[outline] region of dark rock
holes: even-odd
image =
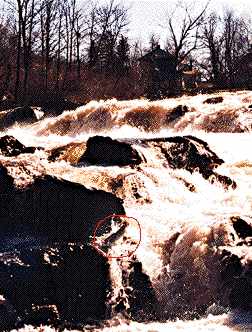
[[[91,138],[87,141],[87,146],[84,155],[80,158],[80,162],[87,162],[92,164],[113,166],[114,165],[121,166],[134,165],[138,165],[143,161],[138,153],[130,144],[111,139],[110,137],[95,136]]]
[[[81,104],[75,103],[69,100],[64,98],[61,96],[57,94],[51,94],[46,97],[45,100],[44,99],[40,105],[42,106],[41,112],[42,111],[46,115],[52,115],[56,116],[61,114],[65,111],[74,110],[78,107],[82,105]]]
[[[17,105],[15,101],[14,95],[13,97],[11,94],[8,94],[4,96],[3,97],[0,101],[0,111],[10,110],[11,109],[16,107]]]
[[[14,327],[16,327],[16,325],[19,321],[19,318],[16,311],[11,303],[7,300],[4,297],[0,296],[0,330],[3,331],[8,331],[12,329]]]
[[[181,136],[174,137],[143,140],[141,142],[145,144],[150,145],[155,148],[160,150],[166,159],[170,167],[176,169],[185,169],[192,173],[192,172],[197,171],[202,174],[205,179],[210,179],[212,182],[217,181],[221,183],[225,188],[229,188],[231,186],[234,190],[236,187],[236,183],[227,177],[218,174],[213,170],[220,165],[224,163],[224,161],[216,155],[216,153],[211,150],[206,142],[195,137],[188,135],[190,136],[179,137]]]
[[[233,309],[237,309],[251,310],[252,308],[252,287],[251,280],[249,280],[245,278],[238,278],[240,279],[235,279],[229,296],[230,306]]]
[[[23,322],[23,324],[36,326],[45,325],[57,326],[60,322],[60,316],[57,307],[54,305],[43,305],[41,306],[32,306],[31,311],[26,313]]]
[[[35,147],[26,147],[16,139],[12,136],[6,135],[7,136],[0,137],[0,153],[4,155],[4,156],[11,157],[17,156],[17,155],[25,153],[33,153],[37,150],[36,149]]]
[[[55,324],[66,321],[74,323],[83,323],[88,320],[98,320],[106,318],[107,300],[108,294],[111,289],[111,284],[109,274],[109,265],[105,257],[99,254],[96,250],[89,246],[85,245],[73,245],[68,244],[60,245],[56,245],[50,247],[30,248],[12,253],[5,253],[0,255],[0,286],[4,296],[12,303],[21,319],[24,324],[32,324],[36,325],[45,324]]]
[[[7,169],[0,164],[0,181],[1,185],[0,190],[0,195],[3,195],[9,192],[12,192],[14,181],[14,180],[8,173]]]
[[[43,237],[51,241],[88,241],[93,232],[96,222],[112,214],[125,214],[121,199],[117,198],[112,194],[96,190],[90,190],[79,184],[49,176],[39,177],[35,178],[34,182],[23,189],[19,189],[15,187],[4,166],[0,167],[0,177],[3,179],[4,187],[0,187],[0,195],[2,196],[0,202],[0,228],[2,239],[9,234],[18,234],[22,237],[26,234],[28,237],[35,238]],[[4,244],[3,239],[0,247]]]
[[[212,183],[218,182],[223,185],[223,186],[225,189],[229,189],[231,187],[232,189],[236,189],[237,187],[237,185],[235,181],[228,177],[223,175],[221,175],[215,172],[209,171],[205,171],[207,172],[203,173],[204,178],[208,179]]]
[[[153,320],[157,318],[157,308],[158,302],[151,282],[149,276],[142,271],[142,266],[141,262],[134,262],[132,265],[132,271],[129,275],[129,287],[132,287],[132,292],[130,292],[128,296],[130,307],[130,315],[132,319],[139,321],[144,321]]]
[[[176,107],[172,110],[172,111],[168,113],[166,117],[165,122],[167,124],[178,119],[179,118],[185,115],[189,110],[187,106],[185,105],[180,105]]]
[[[222,103],[224,101],[223,97],[214,97],[206,99],[203,103],[206,104],[215,104]]]
[[[6,111],[5,113],[1,113],[0,116],[0,130],[3,130],[12,126],[16,123],[21,124],[28,124],[33,123],[38,121],[38,120],[34,111],[31,107],[25,106],[24,107],[20,107],[13,109],[15,110]]]
[[[245,239],[248,237],[252,237],[252,225],[250,225],[245,221],[239,217],[232,217],[231,220],[233,224],[233,227],[236,232],[240,238]]]
[[[197,138],[192,136],[187,136],[181,137],[177,136],[179,137],[174,137],[157,139],[153,139],[142,141],[146,143],[154,144],[155,147],[159,148],[167,160],[170,167],[175,168],[183,168],[191,172],[198,170],[202,174],[207,170],[211,170],[225,162],[217,156],[209,147],[207,143]]]
[[[249,249],[247,246],[247,250],[243,247],[242,251],[236,250],[237,254],[234,254],[227,249],[222,250],[220,269],[221,278],[220,299],[220,303],[233,309],[252,310],[252,265],[248,260],[244,260],[244,254],[249,253]]]
[[[197,191],[195,185],[194,185],[191,183],[187,181],[181,177],[176,177],[178,180],[182,182],[187,189],[191,192],[195,192]]]
[[[227,250],[224,249],[222,253],[221,263],[222,271],[221,269],[221,274],[222,280],[224,284],[229,285],[231,281],[235,278],[237,278],[241,275],[242,271],[242,267],[241,262],[239,257],[231,253]]]

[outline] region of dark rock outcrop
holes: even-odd
[[[2,195],[0,203],[0,228],[2,237],[6,234],[27,234],[32,237],[42,237],[52,241],[87,241],[92,234],[96,221],[113,214],[124,214],[125,212],[121,200],[117,198],[113,195],[102,191],[90,190],[79,184],[49,176],[35,178],[34,182],[23,189],[19,189],[14,186],[5,168],[1,166],[0,171],[0,175],[4,182],[4,186],[0,188],[0,195]]]
[[[39,306],[32,306],[31,311],[26,312],[22,321],[19,322],[19,325],[23,324],[36,326],[45,325],[56,326],[60,324],[60,316],[56,305],[43,305]]]
[[[174,108],[171,112],[168,113],[165,120],[165,124],[169,124],[169,123],[178,119],[185,115],[189,110],[187,106],[185,105],[178,105],[178,106]]]
[[[202,174],[205,179],[209,179],[212,183],[216,181],[222,184],[226,188],[232,187],[234,190],[236,187],[236,183],[229,178],[225,176],[217,174],[214,170],[216,168],[225,162],[215,154],[209,147],[207,143],[202,140],[195,137],[188,135],[190,136],[181,136],[165,138],[155,139],[150,139],[142,141],[143,144],[146,144],[160,150],[163,155],[167,161],[170,167],[176,169],[185,169],[192,173],[192,172],[197,171]]]
[[[122,270],[122,284],[124,288],[121,288],[116,299],[115,311],[124,313],[127,316],[134,320],[143,322],[144,321],[151,321],[159,319],[159,315],[158,310],[159,304],[151,281],[149,277],[142,269],[142,263],[133,258],[133,261],[126,266]]]
[[[0,154],[2,154],[7,157],[12,157],[16,156],[20,154],[27,153],[33,153],[37,150],[36,149],[35,147],[26,147],[20,142],[15,138],[12,136],[6,135],[1,137],[0,138]]]
[[[80,158],[80,162],[87,162],[92,164],[101,165],[113,166],[114,165],[121,166],[134,165],[138,165],[143,161],[138,153],[130,144],[111,139],[110,137],[95,136],[90,138],[87,142],[87,146],[84,155]]]
[[[154,148],[155,147],[159,148],[167,160],[170,167],[175,168],[183,168],[191,172],[198,170],[202,174],[208,170],[213,169],[225,162],[217,156],[209,147],[207,143],[195,137],[191,136],[185,136],[183,137],[173,137],[157,139],[152,139],[143,141],[147,143],[154,144]]]
[[[79,158],[79,162],[87,162],[91,164],[107,166],[111,166],[115,165],[120,166],[124,166],[128,165],[132,166],[141,164],[141,162],[146,162],[144,156],[140,155],[136,149],[132,147],[133,142],[136,145],[140,144],[144,147],[153,148],[160,152],[168,163],[169,167],[176,169],[185,169],[191,173],[197,171],[206,179],[207,179],[212,183],[218,182],[226,189],[230,188],[235,189],[237,184],[227,176],[221,175],[214,171],[217,167],[224,163],[222,159],[218,157],[216,153],[210,149],[207,143],[202,140],[189,135],[187,136],[180,136],[164,138],[150,139],[144,139],[136,141],[122,142],[106,137],[96,136],[89,139],[86,146],[86,150],[82,157]],[[50,158],[54,158],[52,154]],[[60,151],[55,152],[60,154]]]
[[[134,262],[132,265],[132,270],[129,275],[129,285],[132,289],[128,296],[130,307],[130,315],[134,320],[141,321],[148,321],[157,319],[157,308],[158,304],[156,296],[152,284],[148,275],[143,272],[141,262]]]
[[[0,287],[4,297],[11,305],[11,313],[9,313],[9,319],[5,325],[9,327],[21,326],[24,324],[31,324],[38,326],[41,324],[51,324],[56,325],[65,321],[75,324],[88,322],[106,318],[107,312],[107,308],[106,303],[111,286],[109,274],[109,265],[106,259],[90,246],[68,244],[60,245],[56,244],[49,247],[32,247],[9,253],[3,253],[0,257]],[[5,308],[2,312],[4,314],[9,308]],[[0,316],[0,321],[2,321],[3,317]],[[14,320],[18,315],[19,319]]]
[[[203,104],[215,104],[222,103],[224,101],[223,97],[211,97],[213,98],[209,98],[204,101]]]
[[[246,251],[243,247],[243,255],[241,249],[241,252],[236,254],[232,253],[232,250],[223,250],[222,254],[221,269],[221,280],[220,299],[222,305],[227,305],[233,309],[252,310],[252,263],[247,261],[246,263],[242,263],[246,255],[250,249],[247,246]]]
[[[233,227],[239,237],[244,240],[245,239],[248,237],[252,237],[252,225],[247,222],[239,217],[232,217],[231,220],[233,224]]]
[[[28,324],[32,324],[36,326],[48,324],[58,325],[67,322],[70,326],[87,322],[92,322],[106,318],[110,313],[107,300],[111,287],[109,272],[109,265],[106,258],[89,245],[97,221],[113,214],[125,214],[121,200],[110,194],[105,192],[87,189],[82,185],[62,180],[49,176],[38,176],[24,188],[15,187],[15,181],[4,166],[0,166],[0,179],[1,183],[0,192],[0,230],[1,234],[0,255],[0,287],[3,300],[0,304],[0,327],[6,330]]]
[[[1,295],[0,298],[0,330],[3,331],[8,331],[10,330],[17,325],[20,320],[18,316],[18,314],[13,305]]]
[[[7,169],[0,164],[0,184],[1,182],[0,190],[1,200],[4,194],[5,195],[9,193],[13,191],[12,190],[14,184],[14,180],[8,173]]]
[[[17,105],[15,101],[15,99],[13,95],[9,93],[6,94],[1,98],[0,103],[0,111],[3,111],[12,109],[16,107],[17,107]]]
[[[28,106],[24,106],[22,107],[18,107],[12,110],[7,111],[0,114],[0,130],[3,130],[12,126],[16,123],[21,124],[28,124],[33,123],[38,121],[37,117],[34,110],[30,107]]]
[[[69,100],[64,98],[61,96],[57,94],[58,95],[51,94],[46,97],[46,102],[44,99],[40,104],[42,107],[41,111],[44,112],[45,116],[49,115],[53,115],[56,116],[61,114],[65,111],[74,110],[78,107],[82,105],[81,104],[75,103]]]
[[[238,239],[236,239],[235,246],[232,243],[221,250],[220,261],[221,262],[220,267],[221,281],[220,294],[221,304],[227,305],[233,309],[235,309],[251,311],[252,307],[252,272],[251,249],[252,224],[251,220],[247,221],[238,216],[230,217],[230,222]]]

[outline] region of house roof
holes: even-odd
[[[143,56],[139,58],[139,62],[140,61],[159,59],[173,59],[174,57],[167,51],[161,49],[159,45],[157,47]]]

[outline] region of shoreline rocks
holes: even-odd
[[[25,146],[14,137],[9,135],[5,135],[5,136],[0,137],[0,153],[7,157],[14,157],[20,155],[18,154],[30,153],[34,153],[37,149],[41,150],[43,148],[27,147]]]
[[[47,175],[35,177],[33,182],[21,189],[14,185],[14,181],[7,168],[0,165],[0,179],[1,183],[0,192],[0,228],[1,234],[0,255],[0,289],[4,300],[0,307],[0,327],[4,329],[19,327],[25,324],[32,324],[36,326],[43,324],[52,324],[56,326],[67,322],[72,325],[101,320],[109,317],[110,311],[107,301],[111,288],[111,283],[108,260],[89,245],[95,228],[96,222],[112,214],[125,214],[122,201],[111,194],[101,191],[88,189],[81,185]],[[5,321],[1,315],[6,317]]]
[[[121,200],[109,193],[97,190],[90,190],[79,184],[60,179],[47,175],[35,178],[34,181],[25,188],[19,189],[13,185],[14,179],[8,175],[6,168],[2,166],[0,169],[0,176],[3,180],[4,186],[0,188],[0,193],[2,196],[0,203],[0,229],[2,233],[26,233],[32,236],[40,236],[45,237],[51,241],[88,241],[89,237],[92,233],[95,222],[113,214],[125,214]]]
[[[25,324],[32,324],[36,326],[48,324],[52,324],[55,326],[66,321],[74,325],[109,318],[109,312],[106,304],[111,288],[111,283],[109,273],[109,265],[106,258],[101,255],[93,248],[87,245],[67,244],[56,244],[49,246],[36,248],[30,247],[11,253],[4,253],[0,254],[0,289],[9,306],[4,310],[8,312],[9,317],[3,328],[23,326]],[[0,316],[2,325],[5,324],[1,316]]]
[[[227,176],[221,175],[214,171],[214,169],[223,164],[225,161],[218,157],[216,153],[211,150],[206,142],[193,136],[187,135],[189,136],[178,136],[166,138],[141,140],[142,144],[152,147],[160,151],[167,161],[169,166],[174,169],[185,169],[191,173],[198,172],[206,179],[212,183],[217,182],[221,183],[225,189],[236,188],[236,183]]]
[[[30,124],[34,123],[38,121],[38,119],[35,112],[33,108],[28,106],[24,106],[22,107],[18,107],[8,111],[0,112],[0,130],[2,131],[16,124]]]
[[[116,140],[111,139],[110,137],[95,136],[90,138],[87,142],[86,150],[82,157],[80,158],[79,162],[87,162],[91,164],[113,166],[118,166],[139,165],[142,161],[142,159],[138,153],[130,144]]]
[[[220,96],[221,97],[212,97],[207,99],[202,103],[205,104],[214,104],[223,103],[224,99],[224,98]]]

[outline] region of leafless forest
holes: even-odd
[[[20,104],[27,104],[40,105],[49,100],[55,100],[66,97],[75,102],[83,103],[93,99],[115,97],[119,99],[127,99],[138,98],[145,95],[145,88],[149,78],[145,75],[146,69],[142,67],[138,60],[142,56],[156,47],[159,43],[159,36],[151,35],[148,43],[149,47],[142,47],[144,41],[140,40],[130,44],[127,36],[130,19],[129,15],[130,9],[115,1],[111,0],[104,5],[94,4],[87,2],[79,6],[76,0],[6,0],[1,10],[0,25],[0,98],[9,98]],[[244,87],[249,87],[249,82],[245,79],[241,80],[241,66],[244,65],[243,57],[249,53],[251,24],[249,18],[239,16],[231,9],[227,9],[221,14],[209,10],[208,2],[198,10],[191,10],[188,6],[180,4],[171,12],[167,11],[167,17],[161,24],[166,28],[167,40],[164,49],[174,56],[175,61],[173,65],[178,68],[187,61],[193,63],[194,67],[202,73],[202,80],[211,84],[214,89]],[[180,12],[180,28],[175,19],[176,10]]]

